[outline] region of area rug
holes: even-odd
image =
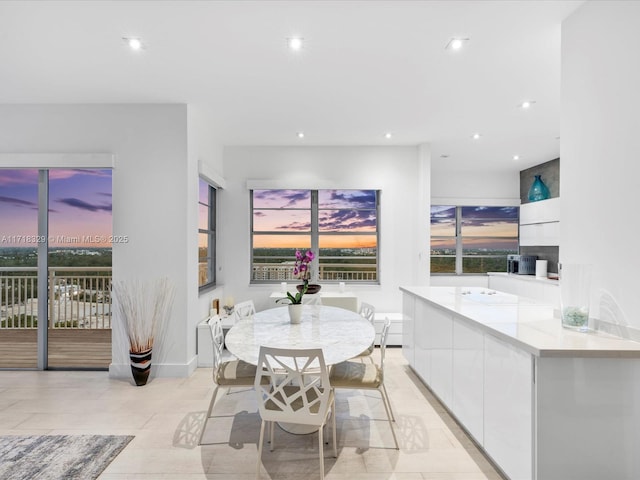
[[[134,437],[130,436],[66,435],[55,435],[51,436],[0,436],[0,479],[7,480],[83,480],[96,479],[100,474]]]

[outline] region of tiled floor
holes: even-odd
[[[258,433],[260,422],[253,391],[247,390],[220,396],[206,430],[204,441],[215,443],[199,447],[197,443],[212,390],[211,369],[199,369],[189,379],[152,379],[145,387],[136,387],[128,381],[109,379],[106,372],[28,372],[0,371],[0,434],[119,434],[136,435],[134,439],[100,476],[101,480],[145,479],[150,480],[246,480],[255,478]],[[400,451],[395,450],[383,406],[377,392],[337,391],[338,459],[332,458],[332,448],[325,446],[326,480],[498,480],[502,478],[410,370],[402,356],[401,349],[387,349],[386,383],[397,420],[397,429]],[[306,480],[318,477],[317,435],[292,435],[278,429],[273,453],[265,446],[262,468],[262,479]]]

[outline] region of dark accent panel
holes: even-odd
[[[559,246],[520,246],[520,255],[536,255],[539,260],[548,260],[547,271],[550,273],[558,273],[559,251]]]
[[[559,168],[560,158],[555,159],[527,169],[520,172],[520,194],[521,204],[529,203],[528,196],[528,192],[536,175],[541,175],[541,178],[550,191],[550,198],[555,198],[560,196],[559,188],[560,184],[560,173]]]

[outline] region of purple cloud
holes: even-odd
[[[292,223],[285,225],[281,225],[276,227],[276,230],[291,230],[304,231],[308,231],[312,228],[309,222],[292,222]]]
[[[299,207],[305,203],[310,206],[310,190],[282,190],[257,190],[253,191],[254,205],[257,208],[285,208],[295,206]]]
[[[111,177],[111,170],[97,169],[72,169],[72,171],[77,173],[80,174],[94,176],[107,177]]]
[[[320,198],[320,208],[355,208],[376,209],[376,196],[377,194],[375,190],[336,190],[322,191],[319,192]]]
[[[11,205],[22,207],[33,208],[37,209],[37,204],[33,202],[23,200],[18,198],[12,197],[0,196],[0,202],[12,204]]]
[[[66,205],[76,208],[93,212],[96,212],[101,210],[111,212],[112,210],[112,205],[95,205],[91,204],[79,199],[75,198],[63,198],[55,200]]]
[[[321,230],[326,231],[336,230],[337,231],[360,230],[366,229],[369,230],[375,229],[377,222],[376,216],[374,212],[369,210],[337,210],[335,211],[321,211],[321,215],[319,219],[319,226]]]
[[[462,207],[462,221],[464,226],[484,226],[488,225],[493,226],[506,223],[516,224],[518,221],[518,207]]]
[[[465,226],[476,226],[493,225],[505,223],[517,223],[518,219],[518,207],[487,207],[479,206],[477,207],[462,207],[462,221]],[[431,225],[446,224],[450,224],[455,223],[455,207],[449,206],[433,206],[431,210]]]

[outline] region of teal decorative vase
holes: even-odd
[[[550,192],[548,188],[542,180],[540,175],[535,175],[534,180],[529,190],[528,195],[529,202],[533,202],[548,199],[550,195]]]

